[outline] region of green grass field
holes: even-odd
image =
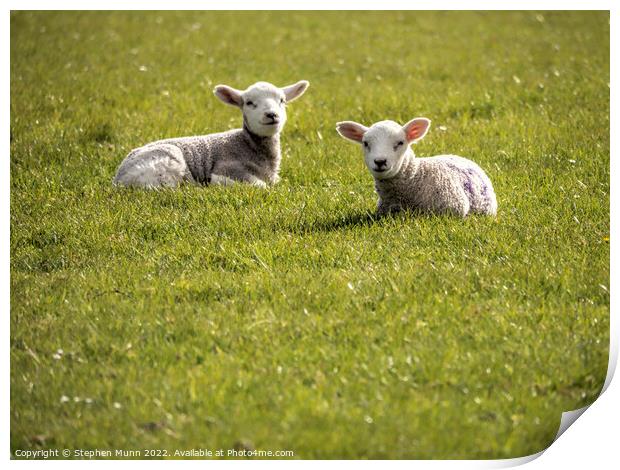
[[[16,12],[11,21],[11,449],[168,449],[253,447],[262,450],[292,450],[296,458],[508,458],[534,453],[548,446],[557,431],[561,413],[593,402],[602,386],[607,368],[609,323],[609,13],[261,12],[42,13]],[[283,138],[282,183],[266,191],[250,187],[184,187],[177,191],[116,190],[110,183],[118,165],[130,149],[159,138],[214,132],[240,126],[240,112],[217,101],[211,91],[218,82],[241,88],[261,79],[285,86],[302,78],[312,82],[307,94],[291,105]],[[424,115],[434,121],[429,135],[415,147],[419,157],[451,152],[473,159],[485,169],[494,183],[499,203],[498,219],[398,216],[374,220],[376,197],[359,149],[339,138],[334,128],[337,121],[350,119],[368,124],[387,118],[403,122]]]

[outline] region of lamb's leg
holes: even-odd
[[[257,178],[253,178],[253,180],[249,181],[248,182],[253,186],[254,186],[265,189],[266,187],[267,189],[267,185],[264,181]]]
[[[378,218],[397,213],[401,211],[402,207],[399,205],[393,205],[387,204],[380,199],[377,206],[376,215]]]
[[[232,179],[226,176],[214,174],[212,174],[210,178],[210,180],[209,184],[216,185],[229,186],[235,184],[235,180]]]
[[[264,181],[249,173],[245,169],[229,168],[220,168],[217,173],[211,173],[211,184],[227,186],[242,182],[258,187],[265,188],[268,186]]]

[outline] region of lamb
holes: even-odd
[[[490,180],[483,170],[475,163],[465,158],[454,155],[443,155],[425,158],[416,158],[410,145],[425,137],[431,122],[428,118],[415,118],[403,126],[393,121],[381,121],[368,128],[356,122],[348,121],[337,123],[337,131],[344,138],[363,145],[365,162],[375,180],[375,187],[379,197],[376,215],[380,216],[406,209],[429,214],[439,214],[446,213],[464,217],[471,213],[496,215],[497,205],[495,193]]]
[[[166,139],[153,142],[132,150],[119,167],[113,181],[115,185],[153,188],[165,186],[176,187],[184,182],[206,185],[211,184],[229,185],[239,181],[262,187],[279,182],[279,170],[281,158],[280,135],[286,121],[286,104],[300,97],[307,89],[309,82],[303,80],[281,89],[267,82],[258,82],[243,91],[224,85],[215,86],[214,94],[226,104],[240,108],[243,115],[243,128],[207,135]]]

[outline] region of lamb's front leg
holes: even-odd
[[[377,204],[376,217],[382,217],[399,212],[403,209],[399,204],[390,204],[380,199]]]
[[[244,182],[257,187],[266,188],[267,184],[263,181],[253,175],[246,174],[241,178],[233,178],[229,176],[216,174],[212,174],[211,177],[210,184],[217,185],[230,186],[237,183]]]

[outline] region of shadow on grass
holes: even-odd
[[[363,212],[361,213],[351,214],[331,220],[321,220],[303,221],[299,226],[295,227],[291,230],[298,233],[321,232],[328,232],[352,229],[370,226],[376,223],[379,219],[377,216],[369,212]]]
[[[379,216],[368,211],[350,214],[329,220],[321,220],[301,221],[299,225],[291,228],[292,232],[301,234],[305,233],[330,232],[359,229],[365,227],[370,227],[376,224],[390,225],[390,221],[396,222],[406,220],[404,221],[414,222],[418,220],[445,220],[448,216],[427,213],[416,210],[407,210],[409,209]]]

